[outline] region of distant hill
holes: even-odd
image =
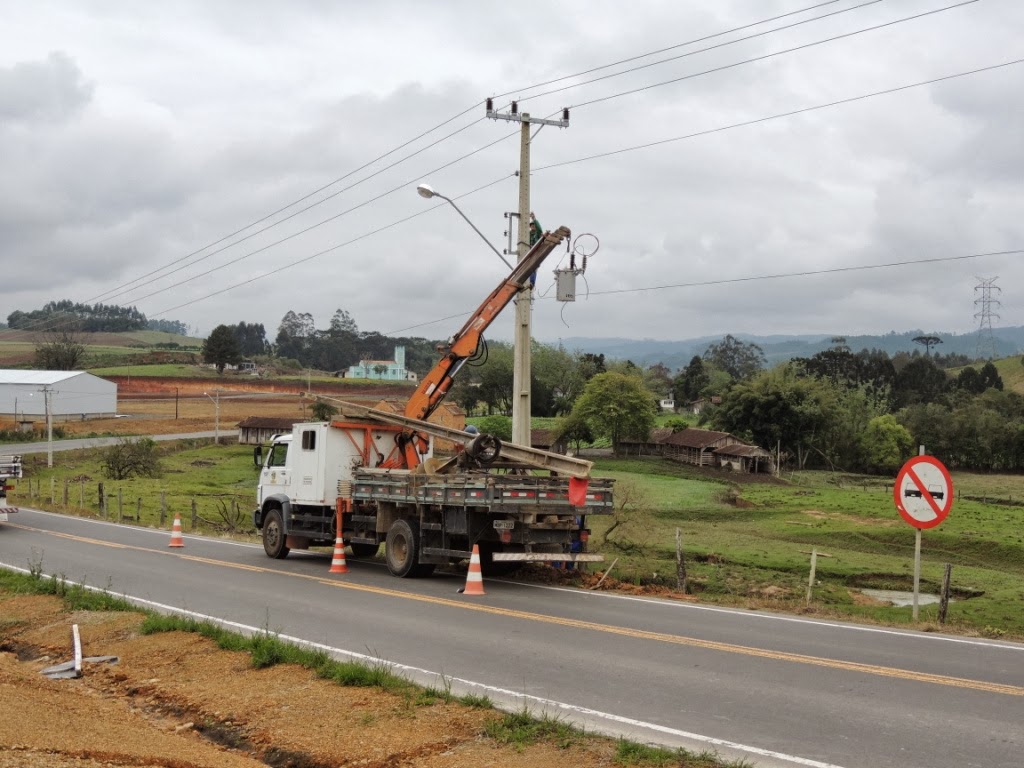
[[[642,367],[661,363],[674,370],[684,367],[694,355],[700,355],[711,344],[721,340],[724,334],[677,341],[641,339],[571,337],[562,339],[561,343],[566,349],[604,355],[613,359],[628,359]],[[832,338],[843,334],[819,334],[759,336],[747,334],[732,334],[745,342],[758,344],[764,352],[769,365],[800,357],[808,357],[833,346]],[[893,332],[883,335],[845,336],[847,346],[855,352],[865,349],[880,349],[891,355],[901,352],[923,351],[923,347],[912,340],[927,333],[919,329],[899,333]],[[974,358],[978,340],[976,332],[962,334],[928,331],[928,335],[938,336],[943,341],[933,349],[942,354],[962,354]],[[1017,356],[1024,347],[1024,326],[993,329],[996,345],[996,358]]]

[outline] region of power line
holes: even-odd
[[[824,14],[750,35],[674,56],[657,61],[644,64],[624,70],[588,80],[519,99],[520,103],[525,101],[559,93],[570,89],[588,85],[664,64],[769,35],[778,32],[846,13],[885,1],[883,0],[868,0],[857,5]],[[966,2],[976,2],[979,0],[966,0]],[[579,104],[574,106],[583,106],[586,104]]]
[[[85,303],[96,301],[117,291],[163,271],[168,267],[197,255],[285,211],[363,170],[441,128],[480,106],[481,102],[476,102],[470,107],[426,131],[336,179],[227,235],[161,267],[94,297]],[[450,138],[480,122],[485,118],[481,118],[453,132],[395,163],[384,168],[352,185],[331,195],[260,230],[203,257],[206,258],[233,246],[284,222],[391,168]],[[198,263],[199,259],[189,264]]]
[[[936,14],[978,2],[980,0],[964,0],[959,3],[909,16],[816,41],[758,56],[695,73],[648,85],[572,105],[573,110],[599,103],[706,75],[765,60],[873,31]]]
[[[167,276],[251,238],[300,214],[375,176],[456,135],[481,121],[475,121],[387,167],[337,192],[258,231],[214,251],[171,272],[164,272],[167,268],[199,254],[230,239],[255,226],[264,222],[344,180],[432,133],[463,116],[479,106],[480,102],[475,102],[469,107],[426,131],[353,170],[231,233],[184,256],[87,300],[87,303],[103,299],[114,298]],[[736,27],[723,31],[628,58],[580,72],[524,87],[518,90],[529,90],[605,69],[625,63],[708,40],[836,3],[840,0],[829,0],[817,4]],[[519,91],[508,91],[496,97],[506,96]],[[153,276],[154,280],[139,284],[139,282]],[[871,0],[870,5],[883,0]],[[166,273],[155,278],[161,271]]]
[[[558,77],[550,80],[496,94],[493,98],[500,98],[517,94],[535,88],[543,87],[567,80],[587,75],[592,73],[637,60],[720,37],[784,18],[796,15],[825,6],[834,4],[841,0],[828,0],[810,6],[743,25],[687,41],[626,58],[607,64],[595,67],[572,74]],[[522,101],[540,95],[535,95],[518,100]]]
[[[199,274],[186,278],[175,283],[131,300],[138,302],[173,289],[221,270],[320,227],[368,205],[409,187],[416,179],[404,182],[370,199],[266,245],[235,258]],[[427,175],[443,170],[516,135],[517,131],[503,136],[428,172]],[[290,263],[292,265],[302,263],[309,258]],[[388,225],[373,232],[383,231],[392,225]],[[350,241],[346,244],[362,239],[365,235]],[[317,255],[334,250],[330,248]],[[418,174],[416,178],[420,178],[425,174]]]
[[[850,266],[750,276],[683,283],[601,291],[590,291],[589,295],[608,295],[680,288],[705,287],[757,281],[864,271],[910,266],[961,261],[993,256],[1024,254],[1024,249],[1015,249],[946,257],[936,257],[876,264]]]
[[[838,105],[902,91],[913,88],[1006,67],[1024,62],[1024,58],[1012,61],[953,74],[835,101],[823,104],[729,125],[637,146],[625,148],[577,159],[540,167],[532,170],[536,172],[615,155],[668,143],[715,133]],[[175,307],[168,308],[153,316],[157,317],[166,313],[277,273],[391,228],[427,212],[421,211],[348,241],[329,248],[278,268],[272,271]],[[504,176],[459,196],[456,199],[468,196],[494,185],[510,177]],[[402,186],[385,194],[391,194]],[[516,133],[505,136],[502,140]]]
[[[746,127],[814,111],[920,87],[1024,63],[1023,58],[949,75],[934,78],[888,89],[881,90],[829,102],[704,130],[634,146],[627,147],[542,166],[532,169],[533,173],[617,155],[726,131],[742,127]]]
[[[442,203],[395,221],[347,241],[330,247],[270,271],[173,307],[162,310],[151,317],[156,317],[199,302],[212,297],[276,274],[362,240],[406,222],[444,206]],[[490,182],[455,198],[460,199],[492,186],[513,177],[511,174]]]
[[[994,256],[1024,254],[1024,249],[1015,249],[946,257],[937,257],[864,265],[858,265],[782,273],[738,277],[713,280],[602,291],[590,291],[588,296],[620,294],[681,288],[708,287],[729,284],[793,278],[894,268],[898,267],[962,261]],[[432,320],[388,332],[384,335],[389,336],[465,316],[471,309],[458,314]]]

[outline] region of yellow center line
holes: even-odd
[[[599,623],[472,603],[440,597],[410,593],[388,588],[356,584],[326,578],[190,555],[177,551],[157,550],[139,546],[121,544],[15,524],[11,527],[95,545],[173,556],[186,560],[216,566],[302,579],[337,588],[505,617],[664,643],[815,666],[1014,696],[1024,696],[1024,687],[920,672],[891,667],[859,663],[733,644]]]

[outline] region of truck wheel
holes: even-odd
[[[388,531],[385,544],[385,558],[387,566],[391,574],[398,577],[412,577],[420,575],[426,575],[418,565],[419,551],[419,534],[417,522],[399,519],[394,522]]]
[[[375,556],[379,549],[379,544],[371,544],[354,542],[350,542],[349,545],[355,558],[371,558]]]
[[[266,514],[264,518],[262,532],[263,543],[266,554],[271,558],[280,559],[286,558],[290,550],[286,545],[286,539],[281,511],[276,508],[271,508]]]

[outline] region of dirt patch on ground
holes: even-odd
[[[897,519],[872,518],[837,512],[825,512],[817,510],[803,510],[800,514],[817,519],[839,520],[852,523],[858,525],[872,527],[894,527],[900,525],[901,521]]]
[[[0,718],[0,768],[95,768],[115,766],[149,766],[165,768],[252,768],[269,765],[285,768],[324,768],[331,766],[438,768],[501,766],[525,768],[567,764],[582,768],[614,765],[614,742],[589,737],[566,748],[550,743],[516,749],[484,736],[485,724],[501,714],[435,699],[427,704],[412,695],[391,694],[374,688],[343,687],[317,678],[313,672],[287,664],[255,671],[247,653],[220,651],[212,641],[189,633],[138,634],[142,616],[132,613],[67,612],[57,598],[0,595],[0,699],[7,716]],[[119,655],[118,665],[87,664],[82,679],[51,681],[38,673],[43,667],[70,658],[70,626],[79,624],[86,655]]]

